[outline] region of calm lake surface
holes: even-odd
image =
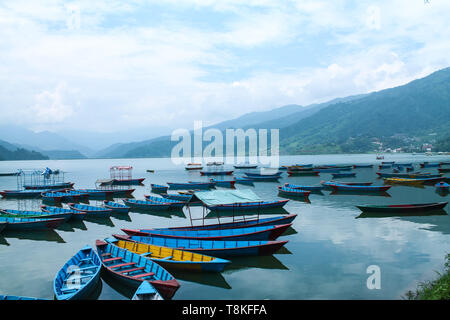
[[[354,206],[362,204],[399,204],[449,201],[449,197],[436,193],[433,185],[420,188],[394,185],[388,192],[388,196],[376,196],[323,193],[310,195],[310,203],[291,199],[284,208],[289,213],[298,214],[290,230],[278,240],[289,240],[284,249],[271,256],[232,259],[233,263],[222,274],[203,274],[172,272],[181,285],[173,299],[401,299],[407,290],[414,290],[420,281],[435,279],[437,271],[443,271],[445,253],[450,252],[450,225],[449,206],[439,215],[372,218],[357,218],[361,212]],[[190,224],[189,213],[185,211],[156,214],[131,212],[127,215],[115,215],[108,220],[90,221],[64,224],[54,231],[45,231],[21,233],[3,232],[0,236],[0,294],[31,296],[53,299],[53,278],[62,265],[76,252],[87,244],[95,246],[95,241],[121,232],[121,228],[141,228],[181,226]],[[168,159],[101,159],[95,160],[0,161],[0,173],[23,169],[48,167],[65,171],[65,180],[75,183],[75,188],[94,188],[96,179],[109,178],[109,168],[113,165],[132,165],[134,178],[145,177],[144,186],[137,186],[133,195],[137,199],[143,199],[145,194],[150,194],[150,183],[165,184],[169,182],[204,181],[198,172],[186,172],[183,166],[176,166]],[[321,173],[319,177],[288,177],[285,172],[279,182],[258,182],[253,186],[236,185],[237,189],[251,188],[260,197],[268,200],[279,199],[277,186],[286,183],[318,185],[321,180],[331,180],[331,173]],[[318,156],[286,156],[280,158],[280,166],[298,163],[335,164],[379,163],[373,155],[322,155]],[[94,299],[129,299],[134,291],[105,277]],[[450,156],[434,156],[395,154],[385,156],[384,161],[412,162],[417,164],[422,161],[437,162],[450,160]],[[0,208],[40,211],[41,200],[0,199]],[[373,181],[375,186],[383,183],[375,173],[379,168],[354,169],[358,177],[344,179],[348,181]],[[366,269],[372,265],[380,266],[381,274],[381,289],[369,290],[366,283],[369,276]],[[0,177],[0,189],[16,189],[17,177]],[[436,173],[437,168],[427,168],[420,171]],[[200,214],[201,208],[193,208],[193,215]],[[241,176],[244,170],[235,170],[235,176]],[[100,205],[100,201],[91,201],[91,205]],[[147,173],[146,169],[153,169],[156,173]]]

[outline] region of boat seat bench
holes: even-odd
[[[140,274],[132,276],[134,278],[140,278],[148,276],[152,276],[155,274],[152,272],[148,273]]]
[[[144,270],[146,268],[144,267],[138,267],[130,269],[119,271],[120,275],[121,274],[132,272],[140,270]]]
[[[118,260],[122,260],[124,258],[122,257],[116,257],[112,258],[104,259],[103,262],[109,262]]]
[[[136,263],[134,262],[128,262],[130,263],[125,263],[114,265],[108,267],[112,268],[119,268],[121,267],[135,265]]]

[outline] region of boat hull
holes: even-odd
[[[426,204],[406,205],[402,205],[380,206],[356,206],[363,212],[375,212],[396,213],[403,213],[420,212],[424,212],[437,210],[441,210],[446,206],[448,202],[443,202],[441,203],[430,203]]]

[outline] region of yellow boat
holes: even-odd
[[[115,235],[115,237],[120,239],[110,238],[105,240],[116,246],[150,259],[164,268],[169,269],[174,269],[187,271],[208,272],[222,272],[227,264],[231,263],[231,261],[201,254],[162,246],[153,245],[131,241],[121,240],[122,235]]]
[[[384,183],[389,184],[400,184],[416,186],[422,186],[423,182],[424,182],[423,180],[415,179],[397,178],[384,178]]]

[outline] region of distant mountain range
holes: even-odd
[[[402,86],[371,93],[335,99],[324,103],[302,106],[293,104],[263,112],[252,112],[231,120],[227,120],[204,129],[213,128],[221,130],[241,128],[246,129],[277,128],[280,134],[280,154],[356,153],[373,152],[381,149],[401,147],[403,151],[419,151],[422,144],[432,143],[436,151],[449,151],[450,141],[450,68],[446,68],[421,79],[415,80]],[[169,157],[172,149],[178,142],[172,142],[168,135],[142,141],[126,143],[116,143],[104,149],[97,151],[75,143],[59,134],[48,132],[35,133],[16,126],[1,126],[0,136],[14,147],[36,152],[51,159],[116,158]],[[2,147],[8,149],[3,141]],[[104,140],[108,135],[102,135]],[[210,142],[204,142],[205,147]]]
[[[280,130],[280,154],[352,153],[375,152],[380,149],[401,147],[405,151],[419,151],[422,144],[432,142],[439,146],[445,146],[445,142],[450,133],[450,68],[446,68],[421,79],[416,80],[402,86],[366,94],[337,99],[324,103],[307,106],[290,105],[269,111],[249,113],[236,119],[226,121],[212,126],[222,131],[228,128],[256,128],[276,128]],[[177,142],[170,141],[170,135],[144,141],[113,145],[95,154],[96,157],[109,158],[159,157],[168,157]]]
[[[17,147],[5,141],[0,140],[0,161],[7,160],[47,160],[50,158],[40,153],[35,151],[25,150],[27,149]]]

